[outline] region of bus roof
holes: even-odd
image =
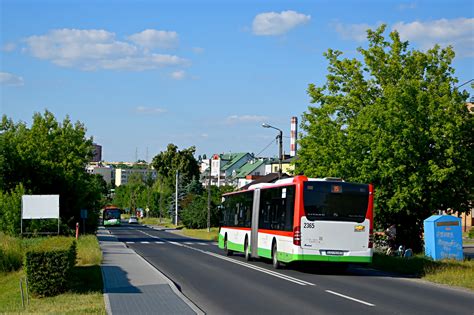
[[[325,182],[346,182],[341,178],[332,177],[316,178],[308,178],[303,175],[299,175],[294,177],[283,178],[271,183],[259,183],[248,186],[248,188],[243,190],[231,192],[222,195],[230,195],[247,191],[251,191],[257,189],[280,186],[285,185],[289,185],[300,181]]]

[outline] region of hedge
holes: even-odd
[[[26,271],[28,282],[30,292],[34,295],[39,296],[52,296],[57,295],[63,292],[67,289],[67,280],[76,262],[77,254],[77,246],[75,241],[62,241],[57,239],[50,242],[45,242],[39,247],[27,252],[25,257],[24,266]],[[65,243],[69,243],[67,247]]]

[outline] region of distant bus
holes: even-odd
[[[103,210],[103,225],[106,226],[117,226],[121,225],[121,211],[118,207],[114,206],[106,206]]]
[[[271,258],[274,268],[279,268],[282,262],[287,263],[297,261],[318,261],[340,263],[368,263],[372,262],[373,248],[372,238],[373,228],[373,185],[350,183],[338,179],[330,178],[319,179],[297,176],[292,178],[281,179],[274,183],[265,183],[253,185],[246,190],[223,194],[223,215],[219,232],[219,247],[229,255],[233,252],[243,252],[247,260],[260,257]]]

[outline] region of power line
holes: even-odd
[[[456,87],[457,88],[459,88],[473,81],[474,81],[474,77],[473,79],[471,79]]]
[[[270,143],[262,150],[257,154],[255,155],[258,156],[263,152],[271,145],[273,144],[274,140],[273,138]]]

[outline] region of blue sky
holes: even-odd
[[[60,121],[68,114],[72,120],[84,122],[93,140],[103,146],[103,159],[111,161],[133,161],[137,151],[139,159],[150,159],[172,142],[182,148],[195,145],[198,153],[252,152],[275,157],[279,146],[274,142],[275,130],[262,128],[261,123],[265,122],[283,129],[285,151],[289,153],[290,118],[294,116],[300,117],[310,104],[306,91],[308,83],[322,84],[325,79],[327,63],[322,54],[329,48],[341,50],[347,58],[356,56],[356,47],[366,46],[364,30],[386,22],[389,30],[396,28],[414,49],[427,49],[436,43],[453,45],[457,54],[454,65],[460,84],[474,78],[474,3],[470,0],[462,1],[126,1],[9,1],[1,0],[1,64],[0,68],[1,112],[14,120],[30,123],[33,113],[49,109]],[[466,89],[473,94],[467,84]]]

